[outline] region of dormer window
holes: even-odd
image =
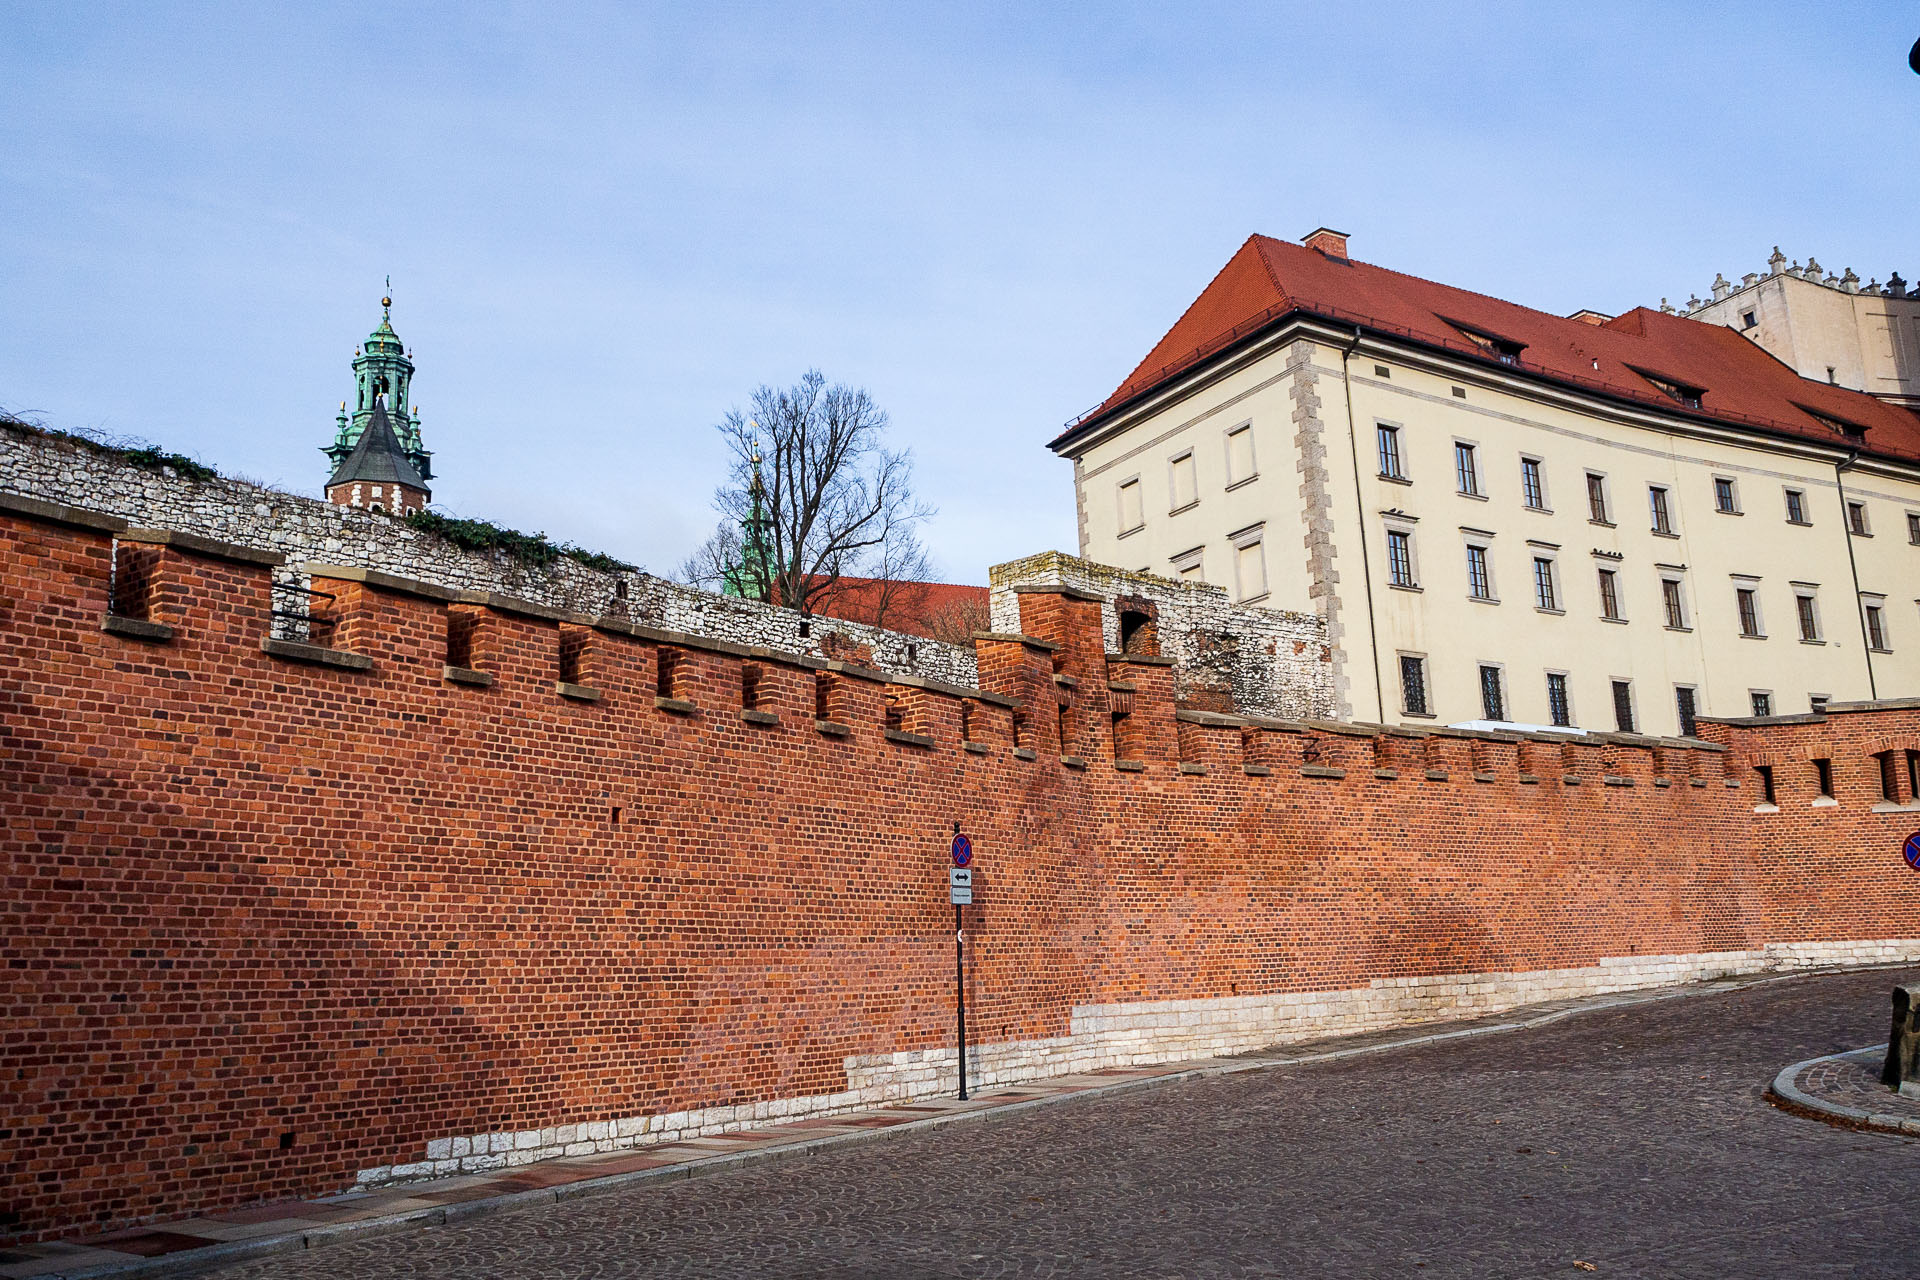
[[[1701,408],[1704,389],[1669,378],[1650,373],[1644,370],[1633,370],[1667,396],[1687,408],[1696,409]]]
[[[1484,353],[1506,364],[1517,364],[1526,345],[1449,320],[1452,326]]]
[[[1853,443],[1863,443],[1866,430],[1864,426],[1833,417],[1801,406],[1796,406],[1818,423]]]

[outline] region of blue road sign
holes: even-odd
[[[956,833],[952,840],[951,853],[954,866],[964,868],[970,864],[973,855],[970,839],[963,834]]]
[[[1920,870],[1920,832],[1916,832],[1907,838],[1903,850],[1903,855],[1909,866],[1916,870]]]

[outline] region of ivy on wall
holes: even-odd
[[[614,573],[638,571],[636,565],[573,545],[553,542],[543,533],[528,534],[481,520],[451,517],[424,509],[408,513],[405,519],[410,526],[439,537],[465,550],[502,553],[519,564],[546,569],[563,556],[599,572]]]

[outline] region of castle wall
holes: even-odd
[[[1108,653],[1124,649],[1118,602],[1150,618],[1160,654],[1174,661],[1175,693],[1181,703],[1212,710],[1301,719],[1330,718],[1337,714],[1326,619],[1312,613],[1234,603],[1224,589],[1201,581],[1181,581],[1145,572],[1132,572],[1054,551],[994,566],[990,572],[990,611],[995,631],[1018,630],[1020,592],[1047,587],[1067,587],[1101,599],[1101,625]]]
[[[1171,669],[1151,654],[1111,655],[1098,602],[1069,590],[1018,595],[1017,630],[979,640],[977,691],[352,570],[315,575],[327,647],[269,639],[271,566],[245,549],[186,539],[119,544],[111,518],[14,502],[0,505],[0,864],[0,1010],[11,1075],[0,1114],[17,1156],[0,1178],[13,1238],[667,1138],[951,1087],[952,915],[941,886],[954,821],[978,849],[968,1001],[986,1080],[1166,1058],[1725,971],[1829,961],[1920,959],[1920,915],[1898,842],[1916,820],[1911,793],[1880,799],[1873,752],[1917,741],[1920,706],[1849,710],[1786,725],[1704,725],[1710,744],[1599,736],[1582,741],[1248,719],[1177,706]],[[1816,807],[1796,790],[1756,813],[1754,762],[1820,748],[1834,764],[1835,803]]]
[[[977,679],[970,648],[837,619],[804,619],[795,611],[706,592],[644,573],[605,573],[563,556],[546,567],[521,563],[502,553],[470,551],[387,515],[349,508],[224,477],[203,481],[136,467],[115,454],[0,422],[0,490],[105,512],[138,527],[165,529],[281,553],[289,564],[282,577],[303,580],[298,567],[309,561],[353,565],[468,590],[499,592],[564,611],[614,616],[669,630],[822,658],[856,655],[864,665],[969,685]]]

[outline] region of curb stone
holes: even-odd
[[[802,1139],[688,1161],[383,1216],[210,1245],[151,1258],[139,1257],[60,1271],[57,1258],[46,1259],[54,1269],[30,1274],[32,1280],[127,1280],[196,1275],[250,1261],[351,1241],[399,1234],[577,1199],[611,1194],[643,1184],[726,1173],[756,1164],[808,1157],[843,1146],[882,1141],[952,1125],[995,1120],[1052,1105],[1174,1083],[1313,1064],[1457,1040],[1538,1028],[1581,1014],[1734,991],[1812,977],[1914,967],[1904,962],[1824,967],[1786,973],[1714,978],[1684,985],[1578,1000],[1528,1018],[1512,1019],[1301,1054],[1261,1054],[1222,1059],[1201,1059],[1191,1067],[1113,1081],[1076,1090],[909,1120],[886,1127]],[[1910,1135],[1920,1132],[1920,1121],[1904,1121],[1814,1099],[1794,1086],[1793,1078],[1825,1057],[1794,1064],[1778,1074],[1766,1097],[1772,1105],[1850,1127],[1880,1129]],[[1045,1077],[1025,1082],[1025,1087],[1044,1085]]]
[[[1845,1128],[1910,1136],[1920,1135],[1920,1119],[1874,1112],[1810,1094],[1799,1088],[1797,1081],[1803,1073],[1821,1064],[1871,1050],[1877,1052],[1887,1047],[1883,1044],[1808,1059],[1787,1066],[1778,1073],[1766,1091],[1766,1099],[1778,1109]]]

